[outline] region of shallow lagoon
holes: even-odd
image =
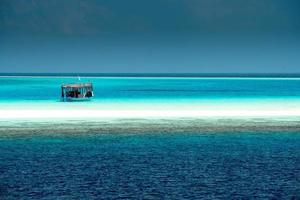
[[[240,99],[248,99],[252,100],[264,98],[269,99],[300,99],[300,78],[221,78],[207,78],[187,77],[183,78],[159,77],[81,77],[81,82],[92,82],[94,86],[95,94],[96,95],[94,101],[108,101],[112,102],[137,101],[160,101],[164,100],[168,101],[177,100],[181,101],[186,100],[222,100],[231,99],[235,100]],[[36,103],[40,101],[55,102],[60,100],[60,87],[62,83],[71,83],[80,81],[75,77],[0,77],[1,92],[0,95],[0,102],[32,102]]]

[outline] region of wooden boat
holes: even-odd
[[[61,97],[62,101],[79,101],[90,100],[94,95],[93,91],[93,87],[92,83],[75,83],[73,84],[63,84],[61,87]]]

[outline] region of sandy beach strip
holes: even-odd
[[[255,131],[272,132],[289,132],[300,133],[300,107],[298,102],[290,103],[269,102],[257,103],[246,103],[200,104],[187,103],[181,104],[152,104],[140,103],[142,104],[132,103],[90,104],[86,103],[82,104],[66,104],[58,103],[52,104],[42,103],[37,105],[33,104],[20,103],[8,104],[0,104],[0,137],[7,135],[16,135],[47,134],[51,133],[64,134],[113,133],[194,133],[200,132],[203,133],[228,132],[251,132]]]
[[[120,118],[124,119],[139,118],[209,118],[213,117],[222,118],[236,118],[259,117],[267,117],[271,118],[286,117],[300,117],[300,108],[292,109],[275,108],[273,109],[219,109],[215,110],[211,109],[195,110],[163,110],[165,109],[157,110],[133,110],[105,110],[95,109],[97,110],[89,109],[60,109],[52,110],[43,108],[45,109],[30,109],[12,110],[0,110],[0,120],[7,120],[11,119],[15,120],[34,119],[40,120],[41,119],[97,119],[114,118],[112,119]]]
[[[201,101],[153,101],[143,101],[137,102],[125,101],[119,102],[115,101],[89,102],[77,102],[73,103],[65,102],[20,102],[10,103],[4,102],[0,103],[0,121],[11,120],[64,120],[75,119],[81,120],[104,119],[143,119],[158,118],[162,119],[171,118],[247,118],[259,117],[262,118],[300,117],[300,101],[297,99],[283,99],[281,100],[231,100],[223,101],[219,100]]]

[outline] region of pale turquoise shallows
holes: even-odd
[[[92,82],[94,85],[95,95],[94,102],[101,101],[112,101],[116,102],[125,101],[153,101],[157,102],[164,101],[194,101],[233,100],[257,100],[266,99],[271,100],[296,99],[300,99],[300,78],[187,78],[165,78],[161,77],[155,78],[128,78],[124,77],[110,78],[101,77],[89,78],[81,77],[81,82]],[[1,89],[0,98],[0,102],[41,102],[56,102],[60,100],[60,87],[62,83],[69,83],[78,82],[78,77],[0,77],[0,83]]]

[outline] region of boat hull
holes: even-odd
[[[93,99],[91,98],[64,98],[62,99],[61,100],[61,101],[68,102],[79,102],[86,101],[90,101]]]

